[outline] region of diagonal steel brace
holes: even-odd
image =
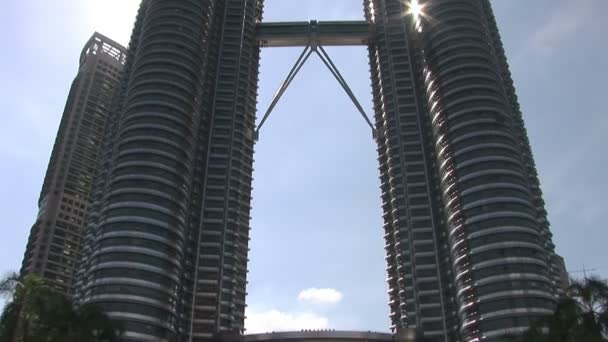
[[[376,139],[376,131],[372,123],[346,81],[323,47],[315,44],[306,47],[299,57],[286,78],[275,93],[269,107],[263,117],[254,134],[255,141],[259,140],[259,132],[271,113],[286,90],[313,52],[315,52],[327,67],[357,108],[363,118],[372,131],[373,138]]]
[[[376,138],[376,131],[371,121],[365,112],[365,111],[348,85],[347,81],[343,77],[336,66],[322,46],[318,46],[318,47],[315,51],[323,62],[328,68],[332,74],[337,80],[354,104],[359,111],[361,115],[371,129],[373,137]]]
[[[297,74],[301,69],[311,55],[313,51],[310,46],[307,46],[301,54],[292,68],[284,81],[280,86],[278,90],[274,93],[273,99],[270,105],[257,128],[255,134],[255,140],[257,141],[259,138],[259,132],[272,111],[275,107],[282,96]]]

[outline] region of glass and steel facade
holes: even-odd
[[[430,341],[502,341],[510,334],[521,332],[540,316],[550,314],[561,291],[557,259],[551,239],[538,180],[521,114],[489,1],[485,0],[439,0],[417,1],[421,15],[416,15],[408,1],[368,0],[365,4],[367,19],[376,25],[376,41],[370,48],[383,201],[392,328],[402,326],[419,327]]]
[[[259,47],[254,37],[256,23],[261,20],[262,2],[257,0],[144,0],[139,10],[129,49],[122,88],[110,121],[103,157],[93,195],[94,203],[84,238],[81,263],[75,294],[77,303],[97,303],[112,316],[125,322],[125,341],[208,341],[218,332],[243,333],[253,154],[253,136],[259,60]]]
[[[260,24],[264,0],[143,0],[139,11],[126,61],[124,77],[106,129],[87,227],[83,236],[82,255],[75,288],[76,302],[100,304],[111,316],[125,321],[125,341],[212,341],[220,334],[243,334],[254,140],[257,136],[255,118],[260,47],[306,46],[305,54],[316,51],[340,80],[338,71],[320,45],[368,45],[374,105],[374,136],[378,145],[391,326],[395,333],[407,328],[420,330],[427,341],[500,341],[512,333],[524,330],[537,317],[551,313],[561,292],[559,259],[554,251],[536,171],[521,114],[489,0],[421,0],[422,15],[414,16],[409,0],[364,0],[365,22]],[[353,27],[351,32],[338,32],[346,27]]]
[[[96,164],[114,93],[118,87],[125,58],[125,47],[96,32],[86,44],[81,53],[79,69],[71,87],[52,152],[38,203],[39,211],[35,222],[31,230],[21,270],[21,275],[36,274],[48,280],[56,290],[66,294],[70,293],[78,257],[81,232],[84,227],[90,202],[89,198],[96,170]]]

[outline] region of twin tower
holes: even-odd
[[[111,316],[125,321],[125,341],[213,341],[219,332],[244,333],[253,154],[260,124],[256,127],[256,101],[261,47],[301,46],[304,50],[278,94],[284,91],[309,55],[316,52],[344,87],[370,125],[378,147],[388,280],[391,329],[418,328],[429,342],[503,341],[508,335],[523,331],[538,317],[551,314],[562,291],[562,260],[555,254],[535,166],[519,106],[489,0],[364,0],[365,22],[262,23],[263,0],[143,0],[124,62],[123,78],[114,96],[99,144],[97,176],[91,181],[87,223],[81,235],[79,265],[73,277],[75,301],[100,304]],[[364,45],[368,47],[374,103],[373,119],[368,119],[323,47],[330,45]]]

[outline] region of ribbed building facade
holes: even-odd
[[[551,313],[560,294],[560,271],[550,234],[531,150],[489,0],[420,0],[420,16],[411,2],[400,0],[364,0],[366,26],[370,27],[369,51],[375,118],[374,130],[378,146],[387,265],[391,329],[396,332],[417,328],[429,342],[502,341],[510,334],[520,332],[538,317]],[[89,219],[82,242],[82,255],[75,288],[76,302],[100,304],[112,317],[125,321],[124,341],[213,341],[217,336],[244,333],[244,320],[254,138],[260,42],[256,39],[256,26],[261,20],[264,0],[142,0],[128,52],[122,84],[110,117],[93,192]],[[314,22],[307,48],[316,49]],[[282,43],[289,40],[289,31],[279,32]]]
[[[245,303],[255,116],[259,57],[259,47],[254,38],[256,23],[260,21],[263,9],[261,0],[144,0],[139,10],[128,53],[124,82],[109,124],[103,158],[93,195],[94,203],[84,238],[80,271],[75,296],[77,303],[97,303],[112,316],[125,322],[124,341],[212,341],[214,335],[221,332],[243,333]]]
[[[552,243],[536,170],[507,63],[489,0],[432,0],[413,2],[382,0],[366,0],[365,4],[367,20],[375,24],[375,43],[370,46],[370,55],[381,178],[391,321],[394,329],[404,326],[420,328],[429,341],[503,341],[511,334],[520,333],[541,316],[551,314],[561,293],[558,260]]]
[[[86,44],[81,53],[79,69],[71,87],[54,145],[38,203],[39,209],[36,220],[31,230],[21,269],[21,275],[36,274],[48,280],[55,289],[66,294],[70,293],[78,257],[81,232],[84,227],[90,203],[89,198],[96,170],[96,164],[114,93],[118,87],[125,58],[125,47],[96,32]]]

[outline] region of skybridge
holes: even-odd
[[[304,47],[303,51],[288,74],[285,80],[279,87],[255,132],[255,139],[258,140],[260,130],[270,115],[280,99],[312,53],[316,53],[342,87],[372,131],[372,136],[376,138],[376,130],[372,122],[348,85],[346,81],[324,48],[328,46],[367,46],[372,43],[373,31],[373,25],[366,21],[319,21],[313,20],[308,22],[281,22],[259,23],[256,29],[256,39],[261,47]]]
[[[256,38],[260,43],[261,47],[301,47],[318,45],[325,46],[367,46],[370,42],[372,38],[372,28],[371,24],[365,21],[313,21],[307,22],[281,22],[261,23],[257,25]]]

